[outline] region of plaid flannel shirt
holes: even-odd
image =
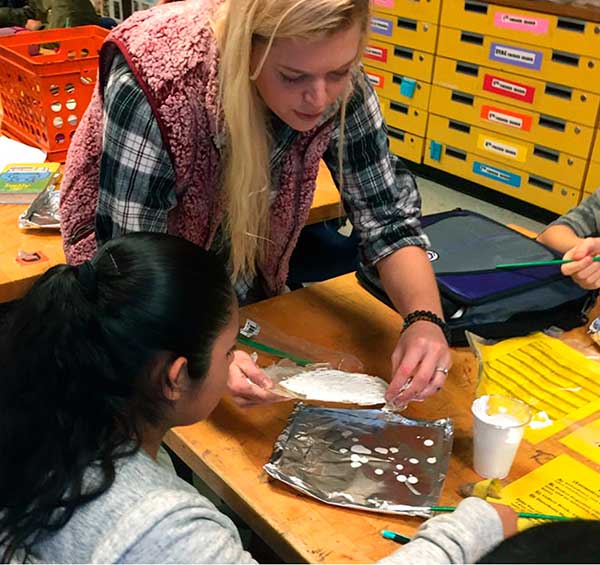
[[[175,174],[150,105],[123,57],[116,55],[105,91],[104,106],[103,150],[101,159],[99,196],[96,220],[96,235],[98,244],[132,231],[167,232],[167,213],[176,206]],[[361,241],[361,260],[366,265],[372,265],[404,246],[427,247],[428,241],[420,226],[420,198],[414,177],[399,158],[389,152],[386,129],[376,93],[365,76],[363,88],[356,88],[347,105],[343,155],[343,170],[338,170],[339,128],[335,129],[329,146],[323,157],[336,184],[343,178],[342,200],[347,214]],[[272,123],[274,143],[271,158],[273,190],[277,190],[277,176],[283,157],[297,135],[296,131],[275,118]],[[261,298],[256,280],[236,280],[236,290],[243,303]],[[216,245],[226,253],[226,243],[219,235]]]

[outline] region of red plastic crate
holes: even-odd
[[[19,34],[14,36],[0,38],[0,98],[4,112],[1,128],[10,136],[46,151],[50,161],[64,162],[71,138],[90,100],[97,78],[99,50],[109,30],[97,26],[77,27]]]

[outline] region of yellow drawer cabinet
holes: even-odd
[[[577,189],[581,189],[583,185],[587,163],[585,159],[566,154],[538,145],[508,137],[498,135],[489,131],[441,116],[430,115],[427,133],[428,137],[443,144],[459,148],[470,154],[478,155],[485,159],[492,159],[500,163],[504,163],[517,169],[547,178]]]
[[[377,40],[388,42],[398,45],[430,53],[435,53],[437,38],[438,28],[437,24],[420,21],[403,16],[394,16],[373,12],[370,24],[370,37]]]
[[[365,67],[366,76],[374,88],[379,97],[393,100],[419,108],[426,110],[428,109],[431,87],[428,83],[376,69]],[[411,89],[403,89],[403,84],[410,83]]]
[[[424,137],[426,135],[428,111],[395,101],[384,98],[380,98],[380,102],[386,122],[389,126],[415,134],[419,136]]]
[[[434,84],[431,89],[430,113],[442,116],[509,136],[518,138],[556,150],[588,159],[594,131],[591,127],[573,123],[565,120],[500,104],[475,95],[451,90]]]
[[[372,0],[371,3],[374,10],[380,13],[414,18],[421,21],[438,23],[440,14],[441,0]]]
[[[418,163],[422,162],[424,146],[424,138],[396,128],[390,127],[388,129],[388,139],[390,143],[389,148],[392,153],[402,158]]]
[[[471,0],[443,0],[440,24],[466,31],[470,31],[537,46],[560,50],[568,47],[568,51],[597,58],[600,51],[600,24],[568,17],[559,16]]]
[[[590,159],[595,162],[600,163],[600,129],[596,130],[596,134],[592,152]]]
[[[433,167],[438,168],[467,180],[480,184],[559,214],[563,214],[579,202],[581,191],[560,184],[543,177],[524,172],[492,160],[482,158],[455,147],[440,144],[428,138],[425,142],[424,163]]]
[[[520,75],[531,76],[545,81],[578,88],[600,94],[600,59],[518,43],[491,36],[440,26],[437,55],[458,59],[477,64],[490,66]]]
[[[414,50],[410,48],[379,41],[370,36],[369,40],[364,52],[363,61],[365,65],[377,68],[396,74],[409,76],[430,83],[433,75],[434,54]]]
[[[478,94],[492,100],[524,108],[535,110],[541,113],[592,126],[595,126],[600,100],[599,95],[568,87],[545,82],[533,78],[520,76],[488,67],[438,56],[436,58],[433,82],[444,87],[472,94]]]
[[[592,161],[591,160],[588,170],[584,186],[584,191],[591,193],[600,188],[600,162]]]

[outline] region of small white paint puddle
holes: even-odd
[[[383,469],[380,469],[378,468],[374,470],[374,473],[377,475],[383,475],[384,473]]]
[[[369,458],[365,456],[361,456],[359,460],[361,463],[366,464],[369,462]]]
[[[356,454],[351,454],[351,461],[360,461],[361,457],[360,455]]]
[[[401,470],[405,469],[403,468],[405,467],[401,464],[397,464],[396,467],[396,469]]]
[[[372,453],[373,452],[369,449],[359,444],[351,447],[350,450],[354,453],[356,453],[368,455]]]
[[[415,458],[410,458],[409,461],[411,464],[418,464],[419,462],[419,460]]]
[[[348,452],[348,449],[344,448],[341,448],[339,451],[339,453],[344,454]]]
[[[407,481],[407,477],[405,475],[401,474],[396,477],[397,481],[401,482],[403,483]]]
[[[419,479],[413,475],[409,475],[408,479],[406,480],[411,484],[417,484],[419,481]]]
[[[389,449],[390,453],[395,454],[399,452],[399,449],[395,447],[392,447]]]
[[[376,452],[383,455],[387,455],[389,450],[387,448],[381,447],[377,447],[373,449]]]
[[[358,438],[354,437],[352,438],[352,442],[356,442],[355,443],[359,441]]]
[[[358,468],[362,466],[362,463],[359,461],[354,461],[350,464],[352,468]]]
[[[420,493],[413,485],[408,482],[404,483],[406,486],[414,495],[419,496],[421,495],[421,491]]]
[[[434,441],[430,439],[426,439],[423,443],[425,446],[430,447],[434,445]]]
[[[427,462],[431,464],[433,464],[437,462],[437,458],[435,457],[429,457],[428,459],[427,457]]]

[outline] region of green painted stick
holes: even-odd
[[[497,269],[505,269],[518,268],[533,267],[555,265],[559,265],[575,261],[572,259],[557,259],[557,260],[526,262],[518,263],[498,264],[494,267]],[[593,261],[600,261],[600,256],[593,257]]]
[[[301,366],[306,366],[314,363],[315,362],[303,359],[281,350],[263,344],[242,336],[238,336],[237,341],[242,344],[256,349],[263,352],[268,353],[274,356],[290,359]]]
[[[524,512],[519,512],[518,515],[520,518],[539,519],[558,521],[567,521],[577,519],[563,516],[550,515]],[[437,512],[452,512],[457,508],[453,506],[430,506],[429,510]]]

